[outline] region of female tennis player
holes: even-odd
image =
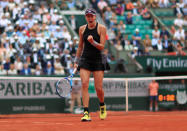
[[[78,68],[80,68],[80,74],[82,85],[82,98],[84,109],[84,114],[82,118],[81,117],[81,121],[91,121],[91,118],[89,114],[89,95],[88,90],[89,84],[89,80],[91,73],[93,73],[95,89],[100,103],[100,119],[105,119],[107,115],[106,108],[106,106],[104,102],[103,79],[104,75],[104,70],[109,70],[110,68],[108,62],[107,64],[106,58],[103,53],[103,50],[105,46],[106,38],[106,28],[104,25],[97,23],[96,18],[96,11],[93,9],[87,9],[85,12],[85,18],[87,22],[87,24],[80,27],[79,30],[79,38],[80,36],[78,48],[76,54],[74,67],[75,69],[78,65]]]

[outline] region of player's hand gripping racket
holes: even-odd
[[[77,70],[77,68],[75,68],[70,76],[63,78],[57,81],[56,86],[56,92],[61,98],[65,98],[70,95],[70,94],[72,90],[72,79]]]

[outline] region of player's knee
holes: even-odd
[[[84,89],[88,89],[89,85],[88,82],[82,82],[82,88]]]
[[[98,93],[102,93],[103,91],[103,89],[101,88],[95,88]]]

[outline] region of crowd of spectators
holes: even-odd
[[[72,72],[73,65],[73,61],[77,47],[78,38],[71,36],[61,16],[58,11],[55,7],[53,3],[48,3],[44,0],[39,1],[31,0],[0,0],[0,75],[59,75],[68,74]],[[63,9],[64,6],[67,10],[78,9],[84,9],[83,5],[81,1],[69,0],[68,1],[56,0],[56,4],[60,4],[60,8]]]
[[[100,13],[108,28],[110,33],[109,35],[109,39],[116,49],[120,51],[123,50],[132,51],[132,56],[141,55],[151,55],[151,50],[157,50],[163,52],[168,52],[167,55],[174,55],[172,54],[181,55],[186,55],[183,49],[187,48],[187,43],[185,42],[186,38],[184,27],[187,26],[187,12],[186,10],[187,4],[186,0],[90,0],[94,8]],[[165,26],[162,26],[157,18],[152,16],[150,10],[148,10],[152,8],[165,8],[169,8],[173,9],[174,14],[176,18],[173,25],[167,30]],[[131,25],[135,22],[137,17],[138,17],[145,21],[150,19],[152,22],[151,26],[149,27],[152,31],[151,35],[149,34],[145,34],[145,38],[142,37],[141,30],[143,29],[137,28],[131,32],[132,36],[128,38],[128,33],[126,29],[127,26]],[[177,53],[182,52],[183,53]],[[145,31],[146,33],[146,28]]]

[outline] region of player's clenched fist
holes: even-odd
[[[94,42],[93,37],[92,35],[89,35],[87,39],[90,43],[93,43]]]

